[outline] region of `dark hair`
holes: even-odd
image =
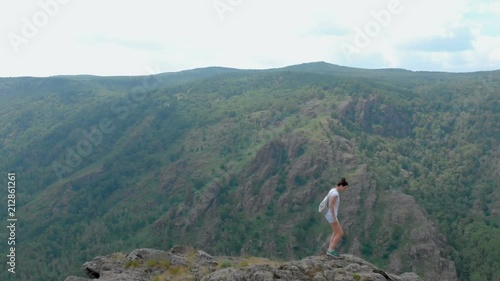
[[[348,186],[348,183],[345,178],[342,178],[337,184],[337,186]]]

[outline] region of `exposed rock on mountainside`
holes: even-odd
[[[388,194],[386,201],[392,203],[391,209],[385,211],[384,220],[388,224],[395,225],[401,227],[411,221],[414,226],[404,226],[409,228],[409,238],[411,243],[400,250],[393,253],[390,258],[390,270],[397,272],[402,271],[402,261],[406,261],[412,269],[417,268],[426,269],[425,276],[427,280],[457,280],[455,265],[451,260],[442,257],[442,251],[446,248],[447,242],[445,237],[438,231],[436,226],[426,218],[421,208],[419,208],[413,197],[404,194],[394,191]],[[391,235],[399,235],[395,232],[401,231],[397,228],[393,228]],[[389,235],[388,230],[384,234]],[[385,237],[380,238],[382,241]]]
[[[365,166],[358,171],[358,176],[353,178],[352,182],[357,188],[348,189],[342,198],[344,209],[340,211],[345,217],[343,226],[350,240],[349,252],[359,256],[369,251],[385,252],[389,253],[389,267],[392,272],[415,271],[426,280],[457,280],[455,264],[449,258],[445,258],[443,253],[448,246],[447,240],[438,230],[434,223],[427,219],[424,211],[415,201],[413,197],[396,190],[379,190],[375,182],[371,180]],[[369,239],[371,244],[359,245],[363,239]],[[366,215],[360,216],[361,209],[366,211]]]
[[[385,101],[381,96],[371,96],[366,98],[361,97],[357,100],[351,100],[340,107],[339,110],[342,119],[351,121],[367,132],[372,132],[379,135],[395,137],[406,137],[412,134],[411,115],[389,101]]]
[[[325,248],[309,254],[316,254],[326,249],[330,229],[324,220],[308,202],[316,202],[334,183],[335,179],[330,179],[338,171],[332,169],[339,167],[353,171],[349,177],[350,188],[341,195],[340,213],[342,217],[341,221],[346,235],[341,250],[359,256],[367,256],[374,255],[388,260],[386,265],[393,273],[400,274],[406,271],[416,272],[426,280],[442,280],[453,281],[457,280],[455,264],[444,253],[448,246],[446,239],[426,216],[425,212],[415,201],[413,197],[377,184],[367,164],[358,164],[351,141],[339,136],[328,137],[327,132],[309,137],[302,132],[294,132],[263,145],[250,162],[237,177],[234,192],[229,197],[221,198],[221,190],[230,182],[229,178],[214,180],[185,208],[190,210],[188,215],[183,216],[176,214],[183,210],[178,208],[172,220],[166,217],[159,221],[157,228],[159,233],[170,224],[186,227],[175,229],[180,233],[179,240],[197,232],[197,245],[205,245],[205,250],[221,253],[214,246],[220,244],[218,231],[225,228],[230,228],[241,221],[240,214],[246,219],[252,219],[268,210],[273,205],[277,213],[281,212],[284,224],[274,223],[246,226],[247,231],[254,231],[258,234],[241,237],[235,255],[255,255],[260,254],[270,257],[280,256],[276,239],[271,238],[268,232],[285,233],[295,232],[298,239],[286,242],[286,257],[297,258],[294,254],[293,248],[314,245]],[[316,234],[306,227],[312,225],[324,225],[324,231]],[[193,223],[197,220],[208,223],[197,231],[185,226],[199,227]],[[222,210],[220,205],[225,202],[234,202],[230,208]],[[224,240],[235,240],[233,235],[225,235]],[[327,179],[323,183],[319,179]]]
[[[325,256],[312,256],[296,261],[276,261],[267,259],[251,257],[218,257],[212,256],[203,251],[184,246],[176,246],[169,252],[151,249],[138,249],[128,253],[117,253],[102,257],[97,257],[81,266],[89,278],[70,276],[65,281],[101,280],[106,281],[193,280],[209,281],[224,280],[301,280],[328,281],[368,280],[418,281],[423,280],[413,273],[405,273],[399,276],[382,271],[369,262],[352,255],[347,255],[337,258]]]

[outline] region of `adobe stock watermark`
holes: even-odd
[[[232,12],[245,1],[243,0],[216,0],[212,2],[214,9],[218,16],[221,21],[225,20],[225,14],[229,12]]]
[[[103,142],[106,136],[113,132],[116,128],[114,122],[121,120],[125,120],[129,115],[132,110],[136,108],[139,104],[145,101],[150,92],[158,88],[162,80],[158,75],[151,74],[143,78],[142,85],[132,88],[129,94],[124,98],[113,102],[111,106],[111,110],[114,114],[113,118],[102,118],[99,123],[93,126],[88,130],[82,129],[78,129],[81,135],[80,140],[75,144],[66,148],[65,152],[61,158],[52,162],[51,166],[59,180],[65,179],[63,178],[72,173],[81,165],[85,158],[89,157]],[[148,73],[159,73],[157,72],[151,72],[149,68]]]
[[[19,53],[21,45],[25,45],[29,43],[31,39],[35,38],[39,33],[40,30],[49,24],[50,20],[57,16],[60,11],[62,6],[66,5],[72,0],[42,0],[38,2],[39,8],[30,18],[24,17],[21,19],[22,23],[19,33],[10,32],[7,36],[12,47],[15,53]]]
[[[382,29],[388,27],[392,21],[393,17],[397,15],[403,11],[403,8],[399,0],[390,0],[385,8],[378,11],[370,11],[371,18],[362,28],[358,27],[355,27],[355,34],[353,38],[351,43],[342,42],[340,47],[343,54],[345,58],[349,61],[352,55],[360,53],[362,49],[364,49],[369,46],[374,39],[381,34]]]

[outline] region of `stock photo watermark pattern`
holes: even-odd
[[[7,173],[7,192],[8,190],[7,199],[7,213],[8,211],[7,225],[8,233],[7,244],[9,247],[7,257],[7,263],[8,267],[7,271],[13,274],[17,273],[16,272],[16,225],[17,221],[16,212],[16,173],[12,172]]]
[[[368,47],[372,42],[376,38],[382,33],[383,29],[388,27],[391,23],[394,17],[400,14],[404,9],[404,8],[399,0],[390,0],[384,8],[378,11],[370,11],[371,19],[362,26],[362,28],[358,27],[354,27],[355,33],[351,41],[349,42],[342,42],[340,47],[343,55],[347,61],[350,61],[353,54],[359,54],[364,49]]]
[[[216,0],[212,3],[214,9],[217,14],[217,15],[221,21],[225,20],[225,16],[228,12],[232,12],[245,1],[243,0]]]
[[[12,48],[15,53],[19,53],[21,46],[27,44],[39,34],[40,30],[47,26],[53,18],[57,16],[62,8],[72,0],[43,0],[38,2],[39,8],[29,17],[22,17],[21,21],[22,23],[18,32],[10,32],[7,36]]]

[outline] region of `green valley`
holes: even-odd
[[[286,260],[322,253],[331,231],[326,221],[317,211],[317,206],[329,189],[342,177],[346,177],[351,187],[341,195],[340,219],[347,234],[339,251],[357,255],[395,273],[413,271],[426,280],[494,280],[500,276],[500,151],[500,71],[468,73],[416,72],[399,69],[356,69],[319,62],[265,70],[243,70],[215,67],[140,77],[61,76],[43,78],[0,78],[0,159],[5,187],[9,171],[17,174],[17,277],[21,280],[59,280],[69,275],[82,275],[80,265],[96,256],[146,247],[166,250],[177,244],[191,245],[217,255],[263,256]],[[8,244],[1,242],[0,253],[8,255]],[[4,226],[0,239],[6,241],[8,234]],[[8,272],[1,272],[1,280],[9,280]]]

